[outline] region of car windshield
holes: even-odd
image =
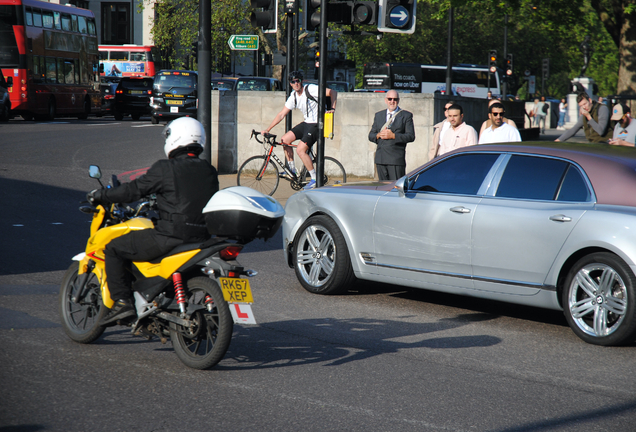
[[[347,92],[348,90],[348,84],[345,82],[339,82],[333,83],[333,82],[328,84],[328,87],[339,92]]]
[[[155,87],[163,90],[168,89],[175,87],[186,88],[196,88],[197,76],[193,74],[184,75],[182,74],[160,74],[155,81]]]
[[[269,91],[268,81],[264,80],[251,79],[249,80],[240,80],[237,84],[237,90],[265,91]]]

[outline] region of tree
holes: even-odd
[[[618,72],[618,82],[616,93],[620,95],[629,94],[633,95],[636,94],[636,4],[631,0],[591,0],[591,5],[597,13],[600,20],[603,24],[618,49],[620,62]]]

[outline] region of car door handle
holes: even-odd
[[[452,208],[449,210],[456,213],[470,213],[471,210],[462,206],[457,206]]]
[[[560,222],[571,222],[572,220],[573,219],[569,217],[561,214],[557,215],[554,215],[550,217],[550,220]]]

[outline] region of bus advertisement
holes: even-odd
[[[423,93],[446,92],[446,66],[440,65],[427,65],[400,63],[370,63],[364,65],[363,84],[363,89],[372,90],[384,90],[393,89],[404,92]],[[453,66],[452,82],[453,86],[453,94],[473,98],[486,98],[489,90],[497,97],[500,93],[500,86],[499,71],[490,74],[486,66],[462,64]]]
[[[100,63],[100,75],[111,77],[134,76],[141,76],[154,77],[159,68],[155,68],[160,65],[159,58],[160,58],[158,49],[153,46],[129,45],[99,45]]]
[[[99,88],[99,61],[95,20],[93,13],[89,10],[34,0],[0,0],[0,68],[4,76],[13,78],[13,85],[9,88],[11,105],[11,116],[19,115],[28,120],[35,118],[52,120],[57,115],[75,116],[86,119],[91,112],[99,113],[101,109],[101,100]]]

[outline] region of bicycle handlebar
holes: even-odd
[[[264,133],[266,134],[262,134],[269,144],[274,145],[279,144],[275,142],[276,135],[268,133]],[[251,135],[250,140],[253,136],[261,145],[264,142],[258,138],[261,134],[261,133],[253,129]]]

